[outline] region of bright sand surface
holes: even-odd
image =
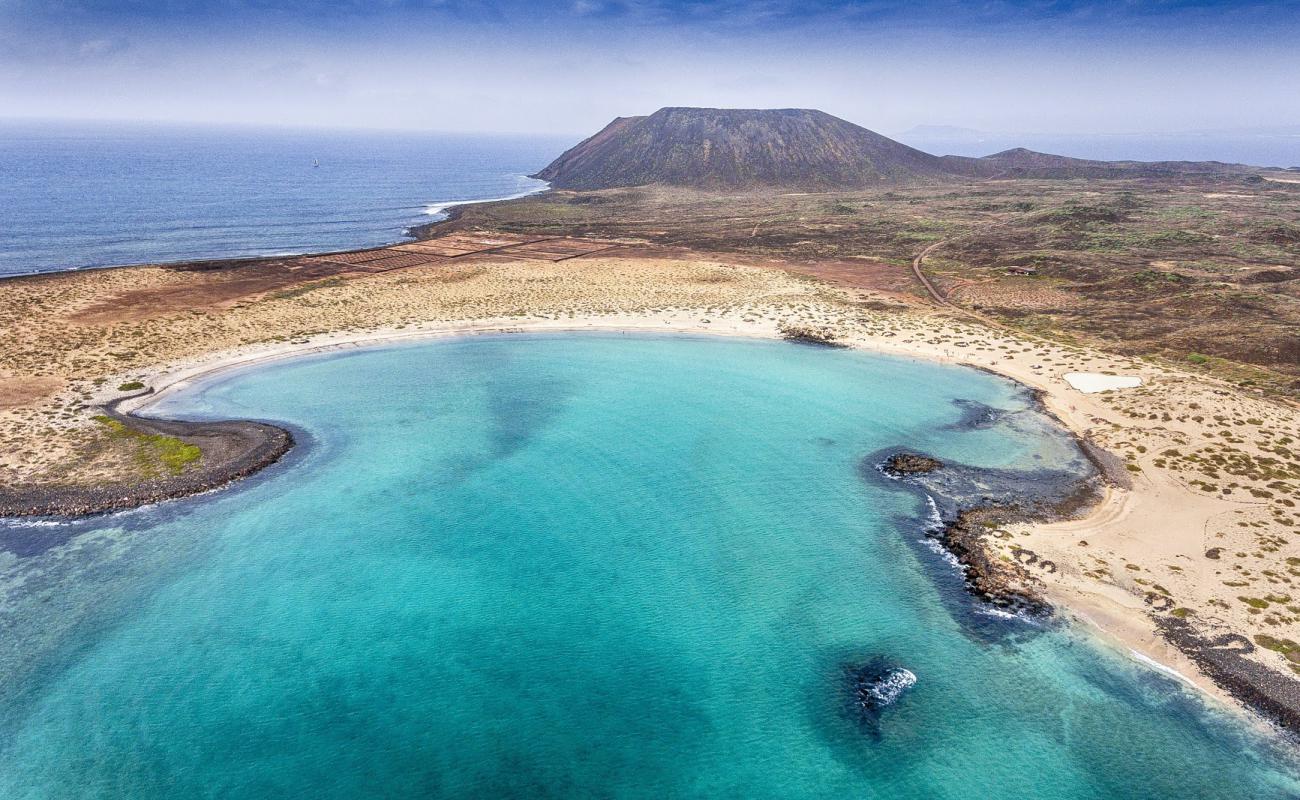
[[[1137,376],[1106,375],[1095,373],[1066,373],[1063,377],[1074,389],[1086,394],[1121,389],[1129,389],[1141,386],[1141,378]]]

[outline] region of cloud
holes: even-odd
[[[1295,93],[1289,79],[1300,70],[1300,51],[1287,45],[1300,35],[1300,14],[1282,13],[1297,2],[1248,2],[1231,10],[1218,0],[1043,0],[796,2],[792,0],[395,0],[326,2],[322,0],[137,0],[0,0],[0,114],[71,116],[105,108],[104,114],[150,118],[415,127],[470,130],[582,132],[619,115],[650,112],[661,105],[816,106],[877,129],[900,130],[918,123],[950,123],[992,129],[1114,130],[1300,123],[1300,109],[1275,101]]]
[[[107,37],[83,40],[77,48],[77,55],[83,60],[97,60],[107,58],[124,52],[130,49],[130,44],[125,38]]]

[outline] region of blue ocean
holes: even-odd
[[[400,241],[408,227],[437,219],[434,214],[453,201],[495,199],[535,191],[546,184],[524,177],[539,170],[572,142],[552,137],[462,135],[169,126],[103,123],[42,123],[0,122],[0,276],[124,264],[310,252],[376,246]]]
[[[1072,441],[1040,415],[1023,389],[981,371],[772,341],[574,334],[483,336],[303,358],[211,379],[168,399],[157,414],[275,419],[293,428],[300,444],[285,461],[243,484],[205,496],[80,523],[8,523],[0,532],[0,798],[841,798],[1244,799],[1300,797],[1300,780],[1285,747],[1163,675],[1069,627],[999,614],[970,600],[953,565],[923,544],[928,505],[863,464],[871,453],[904,445],[962,464],[1025,470],[1081,469]],[[963,425],[972,402],[1001,410],[996,425]]]

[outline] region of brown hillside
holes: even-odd
[[[947,171],[941,159],[822,112],[804,109],[756,110],[664,108],[649,116],[619,118],[565,153],[536,175],[561,189],[592,189],[657,184],[716,189],[775,187],[818,190],[854,188],[945,176]]]

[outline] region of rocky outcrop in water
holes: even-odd
[[[893,455],[886,459],[881,468],[885,474],[896,477],[926,474],[941,468],[943,464],[938,460],[931,457],[913,453],[901,452]]]
[[[878,737],[882,714],[897,703],[907,691],[915,685],[917,678],[910,670],[892,663],[883,658],[876,658],[864,664],[852,665],[845,667],[845,680],[849,715],[864,729]]]
[[[1099,479],[1096,471],[1087,471],[1090,461],[1080,458],[1085,474],[1061,470],[1019,470],[984,468],[944,462],[924,454],[901,450],[870,455],[863,463],[863,475],[882,474],[892,479],[890,485],[903,486],[922,495],[932,504],[937,520],[924,534],[938,541],[958,562],[970,592],[983,601],[1000,608],[1038,616],[1049,614],[1051,609],[1041,593],[1042,582],[1027,568],[1038,559],[1027,550],[1015,551],[1026,558],[1005,559],[994,540],[1006,525],[1021,521],[1043,521],[1070,515],[1091,504],[1097,496]],[[1039,567],[1055,569],[1055,565],[1043,564]]]
[[[847,348],[846,344],[840,341],[840,333],[832,327],[798,323],[789,323],[783,322],[778,326],[778,330],[784,340],[799,343],[826,347],[841,348]]]

